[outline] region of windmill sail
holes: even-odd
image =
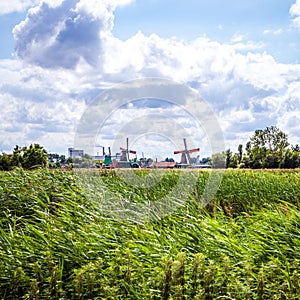
[[[176,150],[175,149],[174,154],[178,154],[183,153],[186,151],[184,150]]]
[[[185,149],[183,150],[176,150],[175,149],[174,154],[182,154],[181,157],[180,165],[184,165],[188,166],[191,165],[190,153],[200,152],[200,148],[190,149],[190,151],[187,147],[186,139],[184,138],[183,140]]]
[[[200,150],[200,148],[197,148],[193,149],[189,150],[188,149],[189,153],[193,153],[201,151]]]

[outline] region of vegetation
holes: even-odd
[[[215,168],[239,168],[262,169],[271,169],[278,168],[291,169],[300,168],[300,146],[297,144],[288,148],[289,144],[287,135],[274,125],[263,130],[255,130],[254,134],[247,143],[244,151],[242,144],[238,145],[237,154],[228,149],[222,153],[216,153],[209,157],[203,157],[199,163],[203,164],[211,165]],[[65,155],[60,155],[56,153],[47,154],[46,150],[37,143],[28,147],[23,147],[15,146],[12,154],[4,154],[0,155],[0,170],[11,170],[16,167],[21,167],[24,169],[32,169],[40,167],[60,168],[63,166],[78,168],[83,168],[100,167],[105,162],[94,160],[91,155],[86,154],[82,157],[78,158],[66,158]],[[146,168],[153,159],[140,158],[140,164]],[[174,162],[174,159],[169,157],[165,158],[165,162]],[[197,159],[193,157],[190,163],[197,164]],[[108,160],[105,165],[109,164]]]
[[[43,147],[38,144],[31,145],[28,147],[21,147],[17,145],[14,149],[12,154],[7,154],[3,153],[0,157],[0,170],[6,171],[11,170],[16,167],[21,167],[25,169],[32,169],[47,166],[48,162],[47,151]]]
[[[246,152],[244,155],[243,150],[243,145],[238,145],[238,153],[232,153],[230,149],[226,150],[223,154],[226,160],[226,168],[249,168],[254,169],[267,168],[271,169],[276,168],[300,168],[300,148],[297,144],[288,148],[289,144],[287,135],[275,126],[270,126],[263,130],[255,130],[254,134],[247,143],[245,148]]]
[[[64,165],[69,165],[73,163],[73,159],[69,157],[67,159],[65,155],[61,155],[56,153],[49,153],[48,156],[49,168],[60,168]]]
[[[130,185],[117,172],[109,170],[92,170],[94,176],[103,182],[97,198],[88,197],[95,189],[89,185],[82,185],[75,174],[70,172],[39,170],[31,171],[15,168],[12,172],[0,172],[0,299],[199,299],[297,299],[300,292],[299,268],[300,260],[300,223],[299,203],[300,195],[299,170],[256,171],[232,170],[225,172],[222,183],[213,200],[204,207],[201,203],[201,196],[211,171],[165,171],[157,184],[150,189],[144,186]],[[178,174],[189,177],[191,172],[197,172],[198,182],[189,195],[188,200],[171,214],[140,222],[114,218],[101,209],[101,202],[112,196],[104,190],[110,189],[114,196],[111,201],[122,199],[133,204],[146,201],[157,201],[178,183]],[[156,176],[161,173],[151,170],[135,170],[137,178]],[[175,205],[178,199],[173,199]]]

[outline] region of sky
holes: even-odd
[[[290,143],[294,145],[300,142],[300,0],[253,0],[249,1],[225,0],[188,0],[184,1],[164,0],[13,0],[0,2],[0,103],[1,107],[0,130],[0,151],[10,153],[15,145],[41,144],[50,152],[67,154],[67,148],[75,145],[74,140],[80,130],[80,121],[95,101],[106,112],[105,122],[92,112],[89,122],[99,121],[95,145],[102,146],[125,146],[125,136],[131,136],[130,147],[147,156],[174,157],[173,149],[184,146],[172,139],[175,130],[180,142],[183,137],[188,137],[189,146],[201,147],[201,156],[211,155],[213,142],[204,125],[190,115],[200,104],[195,100],[193,108],[186,112],[159,99],[128,103],[113,111],[102,96],[117,85],[133,80],[152,77],[172,81],[192,89],[208,104],[216,119],[224,137],[224,148],[236,152],[239,144],[245,145],[255,130],[274,125],[287,133]],[[151,126],[151,132],[140,130]],[[167,97],[172,98],[172,91]]]

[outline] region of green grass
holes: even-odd
[[[42,170],[27,172],[17,169],[11,172],[0,172],[0,299],[298,299],[300,292],[299,266],[300,262],[300,171],[251,171],[233,170],[225,172],[220,188],[214,195],[213,201],[204,206],[202,196],[211,171],[165,171],[137,170],[131,177],[119,172],[94,170],[85,174]],[[186,185],[196,178],[196,183],[186,190]],[[141,208],[151,208],[144,217]],[[173,187],[180,187],[172,195]],[[182,198],[175,198],[180,197],[179,190],[183,192]]]

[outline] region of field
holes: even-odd
[[[29,172],[16,168],[13,172],[0,172],[0,299],[218,299],[299,299],[300,291],[300,170],[280,170],[262,171],[228,170],[224,173],[220,187],[208,197],[210,190],[205,192],[212,170],[183,171],[164,171],[136,170],[133,177],[126,177],[125,173],[95,170],[81,174],[61,171],[38,170]],[[188,187],[189,182],[196,179],[195,184]],[[184,197],[179,199],[180,191]]]

